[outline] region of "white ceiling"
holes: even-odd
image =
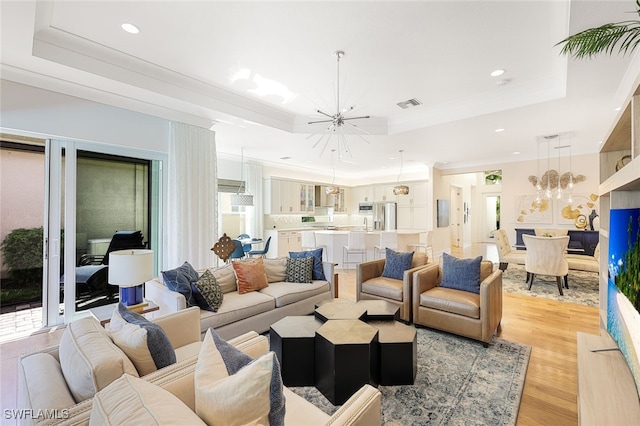
[[[598,144],[606,135],[640,70],[638,58],[617,56],[578,61],[561,56],[555,43],[576,31],[609,22],[633,19],[634,1],[411,1],[407,2],[359,1],[220,2],[216,1],[93,1],[1,2],[2,78],[208,128],[213,125],[220,154],[239,155],[242,147],[246,159],[325,174],[335,165],[336,175],[348,178],[398,174],[398,150],[404,150],[404,170],[408,173],[424,170],[424,165],[457,168],[537,158],[537,137],[571,131],[573,154],[598,152]],[[336,164],[329,151],[336,146],[334,137],[321,157],[321,146],[312,148],[324,127],[309,127],[306,122],[321,119],[316,109],[335,114],[336,59],[332,52],[344,49],[340,77],[342,106],[356,106],[347,116],[369,115],[373,118],[352,122],[370,133],[362,138],[352,135],[346,137],[352,153]],[[414,97],[423,104],[405,111],[395,104]],[[125,21],[140,27],[139,35],[130,35],[119,27]],[[490,77],[490,72],[498,68],[506,69],[504,76]]]

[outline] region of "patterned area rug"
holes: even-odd
[[[382,396],[382,423],[387,426],[430,425],[515,425],[531,350],[528,346],[506,341],[495,337],[488,348],[484,348],[480,342],[429,329],[418,328],[418,368],[415,383],[411,386],[379,386]],[[337,409],[314,387],[290,387],[292,391],[308,400],[328,414],[333,414]]]
[[[529,286],[525,283],[526,276],[526,272],[523,265],[519,265],[509,264],[507,269],[503,274],[503,291],[513,293],[556,300],[566,302],[598,307],[599,306],[598,273],[572,270],[569,271],[568,279],[569,289],[563,288],[564,297],[559,295],[555,277],[549,276],[536,276],[534,283],[530,291],[526,288]]]

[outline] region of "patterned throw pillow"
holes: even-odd
[[[312,276],[314,260],[313,256],[302,258],[287,258],[286,277],[285,282],[304,283],[312,283]]]
[[[319,248],[314,250],[309,251],[295,252],[289,252],[289,256],[292,258],[300,258],[313,257],[314,259],[312,275],[312,280],[326,280],[323,269],[322,262],[322,255],[323,249]]]
[[[269,352],[258,359],[254,360],[218,336],[211,327],[206,334],[201,347],[194,373],[195,400],[196,414],[209,425],[245,424],[268,424],[273,426],[284,425],[285,400],[279,362],[273,351]]]
[[[201,308],[215,312],[217,312],[223,301],[224,294],[214,275],[207,269],[200,278],[192,285],[195,287],[193,295]]]
[[[187,307],[194,306],[198,306],[193,297],[191,284],[196,282],[199,278],[198,274],[188,262],[184,262],[180,267],[166,271],[162,271],[162,273],[165,285],[171,290],[181,293],[186,298]]]
[[[443,276],[440,286],[444,288],[449,288],[471,292],[479,294],[480,290],[480,283],[482,255],[472,259],[459,259],[443,252],[442,266]]]
[[[130,310],[120,302],[114,310],[109,327],[109,334],[113,341],[129,358],[135,366],[139,374],[143,376],[169,365],[176,363],[176,357],[175,352],[164,330],[158,325],[149,321],[141,315]]]
[[[402,281],[405,270],[411,269],[413,256],[414,252],[397,252],[386,247],[386,258],[384,267],[382,277],[397,279]]]
[[[265,271],[262,258],[258,258],[250,261],[236,261],[232,262],[232,265],[237,277],[238,287],[238,293],[243,294],[259,290],[268,286],[268,280]]]

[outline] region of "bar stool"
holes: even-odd
[[[374,259],[386,258],[386,248],[392,249],[397,251],[398,246],[397,239],[397,233],[394,231],[382,231],[380,234],[380,241],[378,245],[374,246]]]
[[[366,231],[350,231],[348,237],[348,245],[343,247],[343,266],[348,264],[355,263],[360,263],[366,261],[366,245],[365,241]],[[361,262],[355,262],[349,261],[349,255],[357,254],[361,255]]]
[[[326,247],[317,245],[315,231],[300,231],[301,239],[301,249],[304,251],[311,251],[319,248],[323,248],[322,257],[323,261],[327,260],[326,259]]]
[[[426,253],[429,260],[433,260],[432,237],[432,231],[427,231],[419,234],[419,243],[414,243],[408,244],[408,247],[412,247],[415,251],[419,251],[421,248]]]

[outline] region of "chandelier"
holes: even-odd
[[[574,184],[582,181],[586,178],[582,175],[575,176],[572,171],[572,147],[571,132],[549,135],[540,137],[538,143],[537,175],[528,177],[536,191],[536,204],[539,206],[543,198],[550,199],[554,197],[559,200],[566,198],[569,204],[573,203],[573,188]],[[563,173],[560,171],[561,163],[561,158],[560,151],[564,149],[568,149],[568,170]],[[551,149],[557,149],[557,158],[558,170],[551,168]],[[546,158],[540,155],[541,147],[546,150]],[[541,162],[546,170],[541,170]],[[562,140],[565,139],[564,144]]]
[[[401,186],[400,181],[400,179],[402,174],[403,166],[403,150],[399,150],[401,163],[400,167],[400,171],[398,177],[397,185],[393,187],[393,194],[396,195],[408,195],[409,193],[409,188],[408,186],[403,184]]]
[[[314,149],[319,146],[321,147],[320,157],[322,156],[327,146],[334,136],[337,138],[337,143],[338,159],[342,156],[341,152],[348,153],[351,157],[351,151],[345,133],[345,127],[357,132],[368,133],[362,129],[349,121],[370,118],[370,116],[364,116],[348,117],[347,114],[354,110],[355,106],[345,107],[341,107],[340,96],[340,60],[345,54],[342,50],[334,51],[337,61],[336,98],[336,111],[333,115],[318,109],[316,112],[326,117],[325,119],[314,121],[309,121],[308,124],[320,124],[325,123],[329,125],[326,129],[326,133],[322,134],[313,146]],[[356,133],[361,139],[368,143],[360,134]]]

